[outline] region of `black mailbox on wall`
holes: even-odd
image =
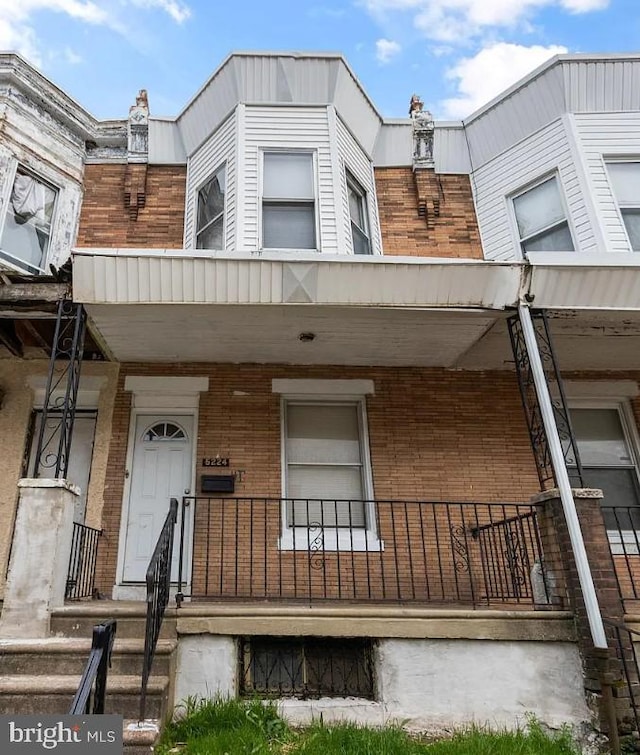
[[[235,489],[235,475],[201,475],[201,493],[233,493]]]

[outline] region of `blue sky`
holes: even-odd
[[[437,119],[462,118],[557,52],[632,52],[640,49],[640,0],[322,0],[307,2],[292,0],[235,1],[201,0],[0,0],[0,49],[17,50],[98,118],[124,118],[139,88],[147,88],[153,115],[176,115],[225,57],[234,50],[335,51],[343,53],[381,113],[389,117],[405,117],[411,93],[418,92]]]

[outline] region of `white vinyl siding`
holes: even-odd
[[[605,252],[631,252],[631,247],[607,170],[606,163],[608,159],[623,159],[636,160],[640,159],[640,112],[627,112],[625,113],[603,113],[575,114],[574,120],[577,137],[584,157],[591,195],[604,234]]]
[[[518,232],[510,202],[512,197],[528,185],[554,174],[558,176],[560,191],[564,198],[567,210],[567,218],[577,253],[594,251],[597,247],[592,224],[584,197],[584,188],[579,179],[564,121],[559,119],[503,153],[474,173],[472,182],[478,220],[486,259],[510,261],[521,257]]]
[[[195,248],[196,244],[197,202],[199,190],[224,163],[226,188],[225,197],[225,248],[231,250],[236,249],[236,162],[236,115],[232,114],[220,127],[193,155],[188,162],[184,244],[185,248]]]
[[[327,107],[279,107],[245,106],[243,237],[240,241],[241,249],[257,251],[260,247],[261,196],[260,185],[261,155],[270,151],[305,151],[314,153],[316,166],[316,212],[318,220],[319,236],[316,240],[317,247],[321,252],[338,253],[336,210],[333,191],[332,163],[327,112]]]
[[[353,246],[347,181],[345,169],[353,176],[366,194],[368,214],[371,254],[382,254],[381,238],[375,188],[374,172],[372,162],[343,123],[338,116],[336,120],[338,155],[344,167],[340,173],[342,205],[341,209],[344,226],[344,237],[345,251],[350,254],[354,253]]]

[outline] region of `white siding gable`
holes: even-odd
[[[229,250],[236,249],[236,191],[237,187],[236,172],[236,114],[234,113],[215,131],[194,154],[188,162],[184,244],[185,248],[195,248],[195,230],[197,207],[197,191],[224,162],[226,166],[225,247]]]
[[[472,174],[472,183],[485,258],[495,260],[510,260],[522,258],[520,250],[510,200],[511,196],[542,177],[555,173],[559,175],[561,193],[565,201],[576,252],[597,252],[597,244],[588,210],[584,198],[585,187],[581,183],[572,148],[571,138],[567,131],[565,120],[560,118],[504,152]]]
[[[243,233],[238,245],[240,250],[260,250],[260,235],[261,153],[268,149],[285,150],[305,149],[314,152],[316,160],[316,199],[319,224],[319,249],[324,252],[339,253],[336,211],[333,184],[332,156],[327,107],[282,107],[245,106],[244,170]]]
[[[349,205],[345,168],[349,171],[362,187],[367,194],[367,207],[369,215],[369,226],[372,254],[382,254],[373,169],[372,162],[338,116],[336,120],[337,140],[340,168],[338,179],[340,188],[341,210],[344,226],[344,251],[353,254],[353,249]],[[338,205],[338,216],[340,216],[340,205]]]
[[[589,183],[596,211],[601,222],[605,243],[605,250],[613,252],[632,252],[618,206],[609,181],[605,163],[607,157],[628,157],[638,160],[640,153],[640,112],[627,112],[625,113],[600,113],[578,114],[574,116],[575,130],[584,158]]]

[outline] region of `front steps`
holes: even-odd
[[[151,752],[161,726],[171,714],[175,668],[175,653],[177,646],[175,610],[168,609],[157,647],[147,691],[146,719],[154,723],[141,729],[133,718],[139,709],[146,615],[146,603],[97,601],[67,605],[53,613],[51,619],[51,637],[42,639],[0,639],[0,713],[47,714],[68,712],[90,653],[93,626],[108,618],[117,619],[117,631],[108,678],[105,712],[124,715],[125,754],[140,755]]]

